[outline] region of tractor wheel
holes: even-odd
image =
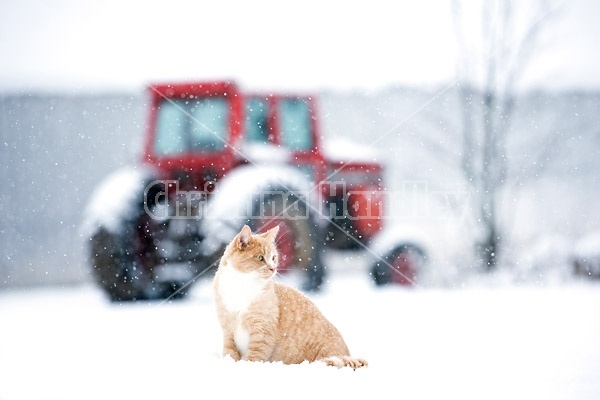
[[[375,261],[371,271],[375,284],[379,286],[390,284],[398,284],[404,286],[413,286],[418,279],[425,262],[425,253],[420,247],[409,244],[403,244],[398,246],[388,253],[382,259]]]
[[[156,242],[166,231],[168,222],[155,221],[144,211],[143,194],[139,192],[139,196],[131,196],[135,204],[130,204],[131,215],[124,217],[118,222],[119,228],[117,233],[101,227],[90,238],[89,249],[94,275],[97,281],[112,301],[128,301],[158,299],[163,299],[172,296],[176,298],[183,297],[186,293],[179,290],[186,282],[158,280],[155,273],[155,268],[160,265],[160,259],[157,254]],[[156,198],[153,194],[146,196],[149,201]]]
[[[112,301],[127,301],[161,299],[168,298],[174,294],[173,298],[180,298],[187,294],[183,291],[178,291],[186,282],[156,281],[152,267],[156,265],[153,260],[152,254],[146,250],[135,249],[143,238],[140,232],[135,232],[132,236],[112,233],[102,228],[90,240],[90,246],[94,275],[97,281],[108,295]]]
[[[112,301],[130,300],[134,300],[141,297],[141,291],[128,276],[128,271],[123,266],[122,253],[120,248],[118,235],[110,232],[104,228],[100,228],[90,239],[90,252],[94,275],[95,279],[109,296]]]
[[[264,196],[258,201],[249,224],[254,232],[264,232],[279,224],[279,231],[276,240],[279,256],[279,272],[284,273],[293,268],[301,269],[305,275],[303,290],[308,291],[315,291],[319,290],[324,278],[325,271],[320,258],[321,251],[319,230],[307,211],[307,206],[304,201],[292,195],[285,195],[282,191],[281,194]]]

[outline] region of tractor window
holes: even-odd
[[[267,113],[268,108],[267,101],[256,98],[250,98],[246,104],[246,114],[245,127],[246,137],[248,141],[267,144],[268,140]]]
[[[287,147],[294,150],[308,150],[312,148],[311,125],[311,118],[308,103],[300,99],[283,99],[280,104],[280,127],[282,144]]]
[[[197,100],[187,100],[165,101],[161,104],[158,113],[156,139],[154,147],[156,154],[167,155],[191,152],[208,152],[220,150],[224,147],[227,125],[227,101],[222,98],[205,98]]]
[[[161,105],[158,112],[157,129],[155,139],[154,149],[156,153],[161,155],[179,153],[183,152],[186,148],[185,131],[184,127],[186,116],[175,104],[165,101]]]

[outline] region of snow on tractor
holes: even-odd
[[[149,117],[142,164],[114,172],[94,191],[86,212],[86,224],[89,237],[89,254],[95,278],[112,300],[161,299],[185,295],[190,284],[205,272],[214,269],[225,246],[245,223],[255,231],[262,232],[275,225],[280,225],[277,243],[280,254],[280,270],[299,269],[303,275],[303,290],[319,290],[327,271],[320,258],[325,247],[347,249],[368,246],[383,228],[382,165],[372,161],[351,162],[353,154],[347,154],[347,161],[329,159],[323,151],[315,98],[308,96],[274,95],[250,95],[243,93],[232,82],[205,82],[201,83],[155,85],[150,87]],[[371,274],[376,284],[394,283],[412,284],[425,253],[417,244],[390,240],[375,250]]]

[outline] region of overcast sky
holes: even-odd
[[[148,81],[211,79],[236,79],[244,88],[283,90],[319,90],[323,89],[372,90],[395,84],[438,86],[452,82],[456,77],[456,46],[449,0],[433,0],[382,2],[268,1],[148,1],[140,2],[106,1],[88,2],[73,0],[0,0],[0,91],[72,89],[88,91],[142,87]],[[557,18],[553,18],[544,35],[544,47],[524,78],[526,87],[600,89],[600,0],[555,0]]]

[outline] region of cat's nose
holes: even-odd
[[[275,267],[277,266],[271,265],[268,266],[270,271],[273,272],[275,272],[277,268]]]

